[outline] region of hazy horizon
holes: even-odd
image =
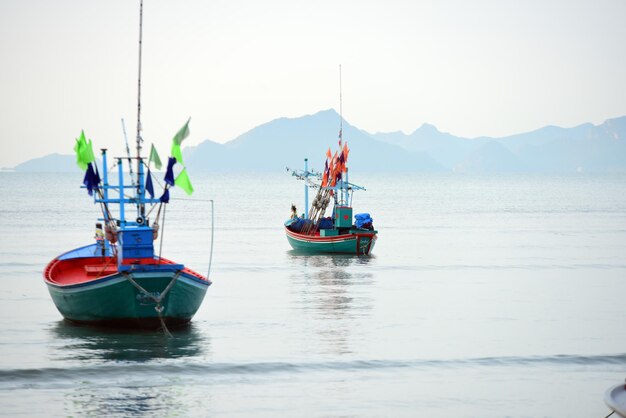
[[[626,67],[626,29],[621,21],[626,12],[626,3],[618,1],[584,2],[456,2],[321,2],[315,3],[274,1],[264,3],[191,1],[176,5],[160,0],[144,0],[142,107],[143,138],[166,153],[172,136],[191,115],[191,135],[184,145],[193,147],[206,139],[223,143],[275,118],[300,116],[331,108],[339,110],[339,63],[342,67],[343,115],[346,120],[370,133],[400,131],[410,133],[425,123],[433,124],[441,131],[464,137],[502,137],[550,126],[573,127],[588,122],[597,124],[626,114],[626,83],[621,70]],[[11,167],[24,161],[52,153],[69,154],[81,128],[98,145],[121,153],[124,141],[120,121],[124,117],[129,140],[134,141],[136,126],[138,2],[116,1],[96,4],[65,0],[57,2],[7,0],[0,4],[0,48],[7,59],[0,71],[0,86],[5,96],[0,105],[3,152],[0,167]]]

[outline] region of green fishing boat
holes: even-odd
[[[71,322],[112,327],[139,328],[157,328],[163,326],[171,327],[187,323],[194,315],[202,302],[211,282],[205,277],[183,266],[157,256],[136,259],[118,266],[119,253],[115,257],[109,249],[102,257],[100,244],[93,244],[71,251],[56,258],[47,265],[44,276],[51,297],[62,316]]]
[[[159,230],[159,225],[164,225],[166,208],[170,199],[170,190],[176,186],[189,194],[194,192],[182,159],[181,143],[189,134],[189,120],[174,136],[161,196],[156,198],[150,167],[152,162],[158,170],[162,165],[153,145],[148,159],[142,158],[141,115],[141,28],[143,5],[141,1],[140,11],[138,115],[137,119],[136,156],[131,156],[126,140],[126,156],[113,159],[117,169],[112,177],[109,172],[109,163],[106,149],[102,149],[100,170],[93,151],[91,140],[87,141],[83,131],[75,146],[78,166],[85,171],[83,185],[100,209],[102,217],[96,220],[95,242],[65,253],[53,259],[43,271],[44,281],[57,308],[65,319],[75,323],[119,327],[161,328],[168,334],[167,328],[189,322],[199,308],[211,283],[209,277],[213,246],[213,204],[211,200],[211,255],[209,259],[209,271],[205,276],[161,256],[163,229]],[[182,168],[175,177],[174,166],[178,163]]]

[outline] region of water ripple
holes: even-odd
[[[502,367],[564,365],[596,366],[601,365],[626,365],[626,353],[604,355],[574,355],[491,357],[484,357],[460,359],[372,360],[336,361],[295,363],[289,362],[263,362],[239,364],[233,363],[164,364],[160,363],[147,364],[121,363],[80,367],[24,369],[4,370],[0,371],[0,389],[23,387],[31,388],[46,387],[53,383],[57,387],[61,386],[65,387],[88,383],[102,385],[122,379],[125,385],[156,386],[171,384],[184,378],[186,382],[210,376],[244,376],[249,377],[280,373],[352,372],[379,371],[390,369],[456,368],[475,367]]]

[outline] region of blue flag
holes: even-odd
[[[89,163],[86,168],[83,180],[83,184],[87,189],[88,192],[90,196],[93,194],[92,190],[91,181],[91,177],[90,172],[94,172],[91,166],[91,163]]]
[[[174,186],[175,184],[175,180],[173,171],[173,167],[176,163],[176,159],[172,157],[169,157],[168,162],[166,173],[164,179],[165,183],[169,184],[170,186]]]
[[[150,169],[148,168],[147,176],[145,186],[146,191],[149,193],[152,199],[154,198],[154,192],[153,183],[152,181]]]
[[[167,189],[166,187],[163,194],[160,198],[160,202],[164,203],[168,203],[170,198],[169,193],[168,187]]]
[[[101,181],[101,179],[99,175],[99,171],[98,170],[97,165],[94,161],[94,181],[96,186],[98,186]]]
[[[93,195],[93,191],[97,186],[99,182],[99,178],[94,171],[94,170],[92,165],[90,161],[87,165],[84,178],[83,183],[86,187],[89,194],[91,196]]]

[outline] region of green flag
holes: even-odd
[[[84,171],[87,169],[87,164],[95,160],[92,148],[91,139],[88,144],[85,138],[84,131],[81,131],[81,135],[76,141],[74,148],[76,155],[76,162],[79,168]]]
[[[178,163],[184,166],[183,161],[182,153],[180,145],[175,143],[172,144],[171,155],[171,156],[176,158],[177,163]]]
[[[155,167],[160,170],[162,166],[162,164],[156,149],[152,143],[151,148],[149,160],[148,165],[149,167],[150,163],[150,162],[154,162]]]
[[[179,187],[185,191],[188,195],[192,194],[194,190],[186,170],[184,168],[176,178],[175,181],[175,185]]]
[[[184,139],[188,137],[190,132],[189,129],[188,125],[190,121],[190,117],[187,122],[185,124],[176,134],[173,139],[173,143],[179,145],[182,143]]]
[[[81,155],[82,150],[86,145],[83,143],[78,139],[76,139],[76,142],[74,147],[74,151],[76,154],[76,163],[79,168],[84,171],[87,169],[87,165],[82,162]]]
[[[93,150],[92,141],[93,140],[89,139],[86,146],[81,155],[82,161],[86,164],[90,163],[94,161],[95,161],[95,156]]]

